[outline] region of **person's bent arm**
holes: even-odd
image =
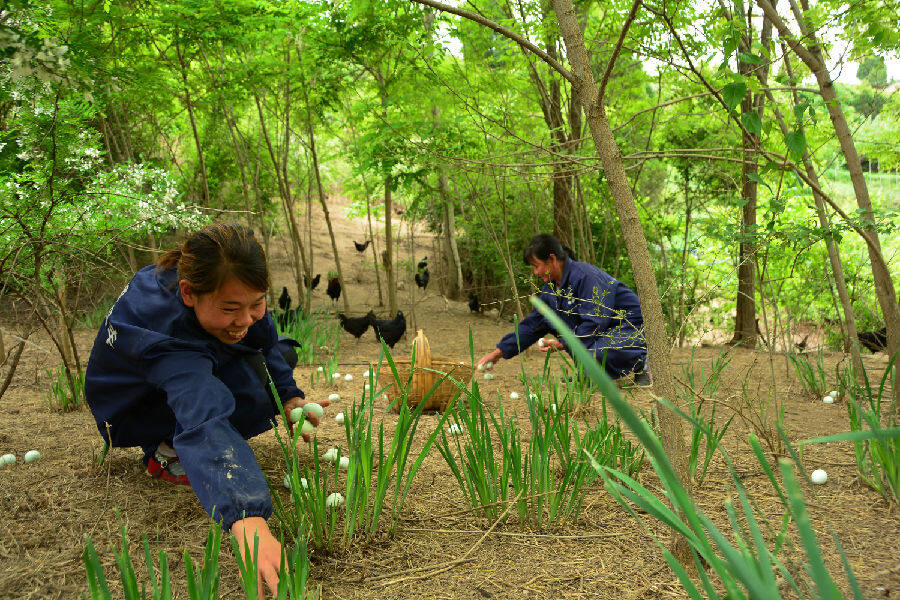
[[[258,598],[264,598],[263,580],[268,586],[274,599],[277,594],[281,563],[281,544],[274,537],[268,527],[266,520],[261,517],[247,517],[234,522],[231,528],[231,533],[236,538],[241,556],[245,562],[254,555],[254,544],[256,544],[256,563],[258,570]]]
[[[518,324],[516,330],[504,336],[498,344],[496,349],[492,354],[497,358],[491,362],[496,362],[499,358],[510,359],[534,344],[540,337],[550,331],[549,324],[538,311],[534,310]],[[483,359],[479,364],[489,362]],[[499,355],[494,353],[499,351]]]

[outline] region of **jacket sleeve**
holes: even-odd
[[[153,348],[144,357],[148,380],[166,393],[168,404],[174,412],[177,424],[174,440],[174,447],[190,481],[191,485],[204,509],[228,531],[236,520],[252,516],[267,518],[272,514],[272,504],[267,483],[254,454],[247,443],[228,420],[235,407],[234,397],[226,385],[213,374],[214,360],[201,351],[172,348]]]
[[[297,386],[292,371],[278,348],[278,338],[277,329],[270,313],[266,313],[266,342],[262,349],[268,371],[274,383],[280,399],[282,403],[294,397],[306,398],[304,394]]]
[[[542,336],[551,331],[550,327],[547,321],[537,310],[533,310],[529,315],[519,322],[516,330],[505,335],[497,345],[496,347],[500,349],[504,359],[509,359],[515,356],[532,345]]]
[[[574,332],[589,351],[596,356],[598,350],[602,351],[606,346],[605,337],[608,331],[614,324],[616,300],[616,284],[615,280],[607,282],[598,277],[587,276],[580,280],[574,290],[574,301],[571,309],[578,319]],[[598,342],[601,342],[598,349]]]

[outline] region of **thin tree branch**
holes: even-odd
[[[642,4],[642,0],[634,0],[630,12],[627,17],[615,47],[604,72],[599,86],[599,90],[597,98],[597,103],[602,102],[607,84],[611,75],[612,70],[620,52],[627,32],[636,16],[638,8]]]
[[[574,85],[578,85],[578,78],[544,51],[519,34],[488,19],[474,12],[458,8],[432,0],[411,0],[411,1],[465,18],[481,24],[514,41],[527,50],[538,56],[567,80]]]

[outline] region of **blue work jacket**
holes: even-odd
[[[631,289],[604,271],[590,264],[569,259],[565,261],[559,287],[552,281],[541,287],[539,298],[552,309],[581,340],[598,361],[605,361],[606,370],[611,377],[616,378],[643,367],[646,356],[646,342],[643,335],[643,320],[638,297]],[[512,358],[547,334],[560,335],[538,311],[534,310],[518,324],[517,330],[505,335],[497,345],[505,359]],[[572,352],[564,340],[559,338],[568,353]]]
[[[158,272],[153,265],[141,269],[125,288],[103,322],[94,343],[86,373],[85,394],[101,434],[115,446],[153,446],[169,436],[197,496],[205,510],[227,530],[236,520],[253,516],[270,517],[273,507],[265,478],[254,455],[245,439],[270,429],[277,409],[268,384],[263,381],[266,366],[282,402],[303,395],[277,346],[277,331],[270,314],[253,324],[239,344],[225,344],[206,332],[197,320],[193,309],[183,304],[175,268]]]

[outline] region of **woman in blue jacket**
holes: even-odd
[[[249,229],[239,225],[219,225],[203,227],[180,247],[165,253],[156,264],[143,268],[129,282],[106,317],[93,346],[86,373],[86,396],[101,435],[114,447],[142,447],[148,474],[176,484],[191,485],[204,508],[242,543],[245,538],[251,546],[257,535],[260,571],[271,589],[276,589],[281,549],[265,522],[272,512],[272,502],[265,478],[246,439],[269,430],[278,409],[267,382],[270,374],[286,413],[306,403],[280,350],[276,327],[265,306],[269,280],[265,254]]]
[[[523,259],[544,282],[539,298],[552,309],[581,340],[586,347],[604,367],[610,378],[617,379],[635,372],[635,382],[641,385],[650,385],[647,348],[643,333],[643,320],[637,295],[629,288],[602,270],[590,264],[576,261],[569,250],[552,235],[540,234],[532,239],[523,253]],[[538,311],[535,310],[518,324],[517,330],[504,336],[494,349],[479,360],[478,366],[495,363],[501,358],[510,359],[540,340],[545,334],[559,334]],[[542,351],[570,350],[562,340],[546,339],[539,346]]]

